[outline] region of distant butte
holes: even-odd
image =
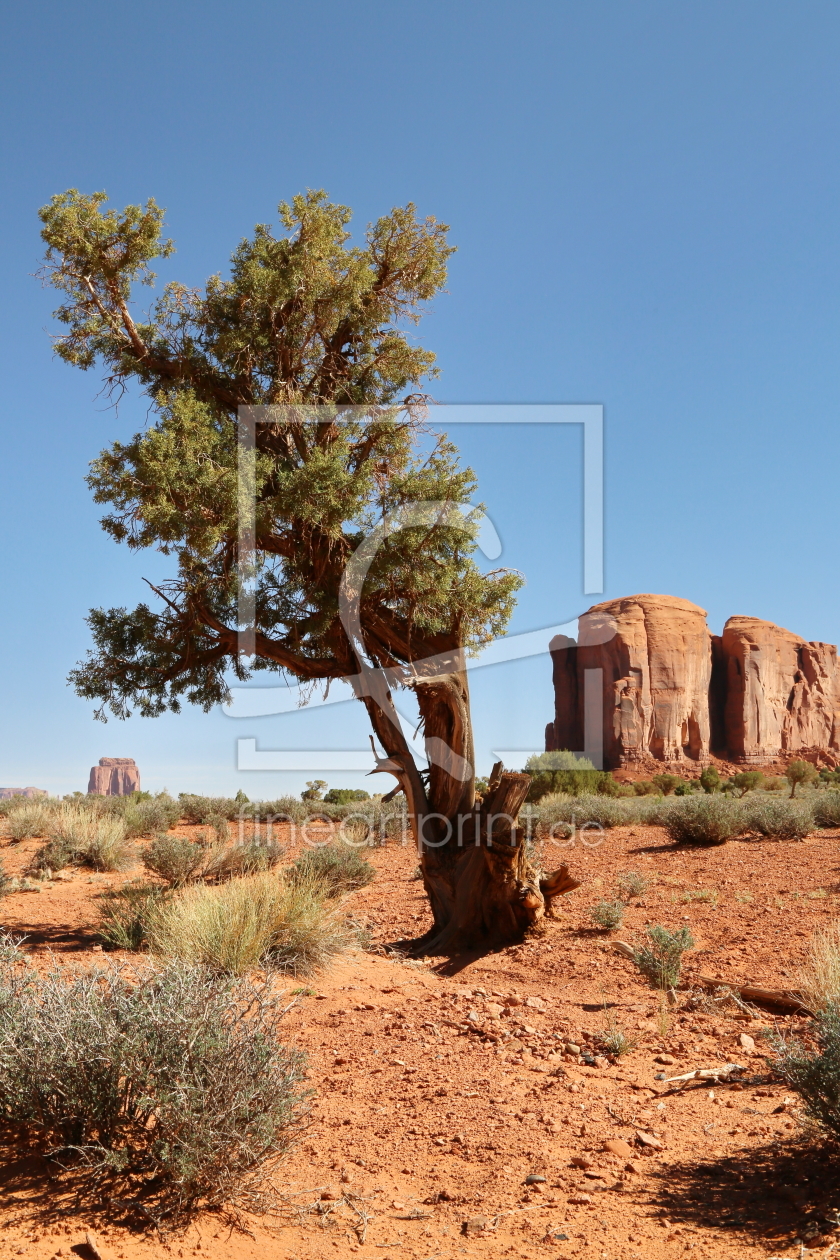
[[[124,796],[140,789],[140,778],[139,771],[134,760],[130,758],[117,758],[101,757],[98,765],[91,768],[88,788],[88,794],[111,796]]]
[[[577,641],[558,635],[551,643],[556,715],[546,728],[546,750],[583,750],[587,670],[603,671],[588,678],[591,721],[600,712],[603,721],[604,767],[614,769],[654,761],[672,765],[707,762],[712,754],[738,764],[760,764],[797,755],[828,765],[840,765],[840,666],[835,645],[808,641],[767,621],[741,615],[728,618],[721,636],[710,635],[703,608],[675,596],[642,594],[597,604],[580,618]]]

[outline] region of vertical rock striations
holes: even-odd
[[[601,670],[601,701],[603,728],[604,766],[612,767],[652,757],[663,762],[701,761],[709,757],[709,689],[711,677],[711,639],[704,610],[686,600],[667,595],[638,595],[596,605],[580,618],[577,643],[559,636],[551,644],[555,691],[555,719],[547,729],[547,749],[585,749],[583,711],[584,683],[586,670]]]
[[[596,605],[580,618],[577,640],[558,635],[551,643],[556,716],[546,729],[546,750],[589,750],[603,740],[603,765],[608,768],[653,760],[664,764],[706,760],[710,751],[742,764],[760,764],[808,752],[831,764],[840,763],[840,665],[834,645],[807,641],[771,623],[747,616],[730,617],[721,636],[710,636],[704,610],[686,600],[664,595],[636,595]]]
[[[88,790],[88,794],[112,796],[124,796],[140,790],[140,780],[139,771],[134,760],[130,758],[114,758],[102,757],[98,765],[91,768]]]

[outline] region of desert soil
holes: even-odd
[[[89,1256],[84,1232],[93,1230],[102,1260],[191,1256],[230,1260],[304,1260],[350,1256],[455,1260],[466,1257],[735,1257],[800,1256],[802,1240],[815,1256],[834,1244],[830,1223],[840,1202],[840,1174],[825,1151],[801,1141],[795,1098],[769,1073],[760,1032],[775,1027],[788,1033],[808,1027],[799,1017],[744,1013],[680,992],[676,1009],[664,1009],[630,962],[615,952],[611,940],[639,941],[647,924],[690,925],[697,942],[687,969],[731,980],[790,986],[812,931],[838,914],[838,833],[821,832],[800,843],[742,840],[714,849],[674,848],[660,828],[636,826],[609,831],[599,846],[546,851],[546,868],[567,860],[583,881],[541,933],[520,946],[451,960],[400,961],[389,950],[430,926],[412,847],[392,841],[371,852],[379,877],[346,901],[346,910],[366,929],[369,943],[315,976],[283,979],[289,991],[304,988],[286,1019],[286,1039],[307,1052],[313,1100],[308,1128],[282,1168],[285,1211],[275,1220],[250,1219],[245,1233],[210,1214],[173,1236],[128,1229],[111,1215],[80,1211],[61,1176],[49,1178],[47,1165],[6,1150],[0,1217],[0,1256]],[[2,921],[36,957],[74,969],[104,960],[94,933],[99,893],[139,870],[116,876],[74,871],[34,892],[17,892],[2,901]],[[628,908],[622,928],[611,934],[595,930],[588,912],[595,901],[614,896],[617,875],[633,870],[649,878],[651,887]],[[591,1066],[563,1047],[588,1047],[612,1024],[638,1039],[631,1053]],[[664,1078],[733,1061],[748,1068],[745,1085],[673,1086]],[[13,843],[0,838],[0,855],[9,874],[24,870],[38,842]]]

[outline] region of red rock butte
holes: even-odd
[[[835,645],[808,641],[767,621],[740,615],[729,618],[720,637],[710,634],[704,609],[686,600],[668,595],[639,594],[595,605],[580,618],[577,641],[560,635],[551,641],[556,718],[546,727],[546,750],[584,750],[584,702],[587,670],[600,670],[600,705],[603,723],[604,766],[612,769],[654,759],[665,764],[703,763],[713,754],[741,764],[760,764],[794,755],[815,754],[825,764],[840,764],[840,666]]]
[[[140,790],[140,778],[139,771],[134,760],[130,758],[116,758],[102,757],[98,765],[91,768],[88,790],[88,794],[111,796],[124,796]]]

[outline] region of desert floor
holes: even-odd
[[[281,1168],[285,1207],[277,1219],[249,1219],[246,1233],[209,1214],[181,1234],[126,1229],[117,1210],[80,1209],[70,1182],[12,1149],[5,1151],[0,1204],[0,1256],[91,1256],[84,1233],[93,1230],[103,1260],[188,1256],[309,1260],[347,1256],[456,1260],[460,1257],[707,1257],[801,1256],[801,1238],[816,1256],[832,1248],[830,1223],[840,1205],[840,1169],[824,1149],[801,1142],[795,1098],[769,1075],[760,1031],[807,1029],[807,1020],[694,1003],[688,988],[669,1011],[610,940],[638,941],[646,924],[689,925],[698,943],[686,969],[734,980],[789,986],[813,929],[839,914],[838,833],[821,832],[800,843],[746,840],[700,851],[673,847],[661,829],[637,827],[610,830],[600,845],[544,852],[546,869],[567,860],[582,881],[538,937],[498,952],[449,960],[399,961],[388,946],[420,935],[430,923],[412,846],[391,842],[371,852],[379,877],[347,900],[345,909],[366,928],[370,943],[316,976],[282,979],[288,990],[304,988],[286,1019],[287,1039],[307,1052],[313,1098],[309,1127]],[[104,960],[92,930],[102,889],[141,872],[116,876],[74,871],[34,892],[17,892],[2,901],[2,924],[26,939],[24,948],[73,969]],[[623,928],[609,935],[593,928],[588,908],[613,892],[618,873],[643,871],[652,886],[627,912]],[[564,1042],[581,1046],[612,1022],[639,1039],[633,1052],[591,1067],[563,1051]],[[748,1066],[747,1085],[674,1087],[662,1078],[732,1060]],[[0,835],[0,855],[9,874],[24,870],[38,841],[14,844]],[[513,1000],[499,1023],[516,1034],[498,1043],[483,1034],[489,1006]],[[611,1153],[604,1144],[618,1138],[633,1149]]]

